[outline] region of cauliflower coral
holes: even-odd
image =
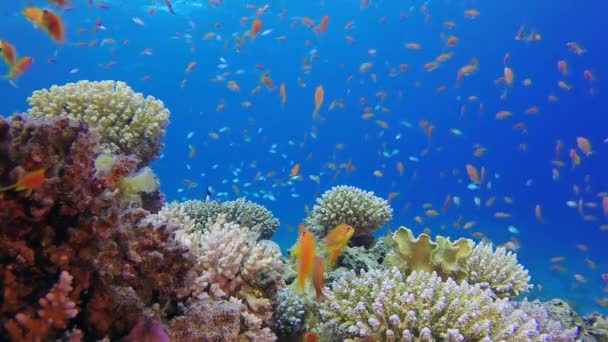
[[[315,206],[306,221],[307,226],[318,236],[324,236],[329,230],[342,223],[349,224],[355,228],[355,235],[352,240],[355,244],[372,245],[369,240],[374,241],[370,234],[381,227],[392,218],[393,212],[387,201],[374,195],[374,192],[368,192],[352,186],[336,186],[324,193],[321,198],[317,198]]]
[[[135,93],[125,82],[109,81],[94,82],[90,81],[81,81],[60,86],[55,85],[48,89],[35,91],[27,100],[31,107],[27,113],[34,118],[49,118],[59,116],[65,116],[77,120],[83,120],[92,127],[98,128],[102,152],[113,154],[136,155],[144,165],[158,157],[163,146],[161,140],[164,136],[170,112],[165,107],[162,101],[158,100],[151,96],[145,97],[140,93]]]

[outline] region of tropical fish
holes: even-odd
[[[17,55],[15,47],[6,41],[2,40],[0,40],[0,52],[5,63],[11,68],[14,66],[17,60]]]
[[[8,74],[3,77],[8,78],[12,80],[16,80],[18,78],[25,72],[30,68],[34,61],[32,57],[27,56],[19,59],[13,66],[10,70]]]
[[[339,224],[326,235],[325,240],[325,249],[328,254],[328,267],[332,268],[335,264],[339,256],[343,251],[354,234],[355,230],[351,225],[345,224]]]
[[[292,253],[297,259],[297,276],[294,282],[296,291],[303,294],[306,289],[306,281],[312,274],[314,266],[315,252],[315,241],[313,235],[302,223],[299,228],[299,238],[296,246]]]
[[[29,172],[24,175],[20,177],[16,183],[10,186],[0,188],[0,191],[7,191],[12,190],[20,192],[21,191],[28,191],[30,192],[37,189],[41,187],[45,184],[46,180],[45,176],[46,168],[42,168]]]
[[[174,15],[175,13],[170,0],[164,0],[165,4],[168,9],[170,13]]]
[[[313,270],[313,286],[315,290],[316,300],[320,301],[326,298],[323,293],[324,283],[324,262],[323,258],[319,256],[315,256]]]
[[[315,105],[313,114],[313,118],[317,118],[318,116],[319,111],[322,105],[324,98],[324,89],[322,85],[318,85],[315,91],[314,99]]]

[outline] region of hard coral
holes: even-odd
[[[279,220],[267,209],[263,206],[247,200],[241,199],[227,202],[190,200],[182,203],[173,203],[168,206],[179,210],[183,209],[191,218],[195,219],[201,228],[210,220],[215,221],[220,214],[224,214],[227,221],[247,227],[252,231],[257,233],[259,239],[270,239],[274,233],[279,227]]]
[[[42,168],[46,170],[44,185],[30,193],[11,191],[0,193],[0,280],[4,285],[1,291],[3,299],[0,309],[2,321],[31,315],[39,304],[38,299],[51,288],[58,274],[66,270],[73,278],[70,298],[79,305],[75,310],[82,311],[80,300],[83,293],[89,290],[99,241],[109,239],[118,220],[118,211],[113,208],[112,198],[102,195],[96,196],[93,192],[93,157],[96,153],[96,135],[83,123],[75,123],[65,119],[42,122],[28,121],[17,114],[10,119],[0,119],[0,184],[15,183],[13,176],[20,169],[30,170]],[[54,327],[38,337],[43,339],[59,336],[61,328]],[[0,337],[6,337],[11,332],[0,326]]]
[[[460,239],[452,242],[447,238],[438,235],[434,243],[427,234],[421,234],[415,239],[411,230],[402,227],[393,234],[394,250],[386,254],[385,265],[398,267],[406,272],[417,271],[436,272],[444,279],[450,277],[457,281],[467,280],[470,284],[477,284],[491,290],[498,297],[503,298],[508,297],[512,298],[528,292],[532,287],[528,273],[517,261],[516,255],[512,252],[507,252],[505,248],[500,247],[494,250],[490,244],[482,243],[475,245],[472,240]]]
[[[66,118],[43,121],[28,120],[18,115],[8,119],[0,118],[0,184],[13,184],[26,171],[42,169],[46,171],[43,185],[31,191],[10,191],[0,192],[0,299],[0,340],[53,340],[61,338],[84,336],[88,339],[110,338],[115,339],[125,337],[151,307],[158,306],[158,318],[167,321],[176,314],[176,308],[190,295],[195,276],[191,273],[193,259],[184,246],[173,238],[176,224],[150,218],[148,212],[140,208],[123,209],[108,181],[94,172],[94,160],[97,154],[97,135],[83,122],[74,122]],[[125,171],[129,175],[137,163],[127,164]]]
[[[283,277],[285,263],[281,255],[280,248],[273,242],[266,240],[258,241],[258,235],[247,227],[242,227],[237,224],[226,221],[225,215],[220,214],[215,221],[210,220],[203,231],[196,229],[188,233],[182,233],[178,235],[181,241],[188,245],[197,256],[197,267],[200,274],[198,281],[204,291],[209,293],[213,299],[220,300],[237,299],[245,305],[247,309],[242,315],[243,327],[254,335],[268,330],[272,323],[272,305],[276,298],[278,290],[286,286]]]
[[[376,196],[371,192],[364,191],[358,188],[350,186],[336,186],[324,193],[321,198],[317,198],[317,202],[309,216],[306,220],[306,225],[318,236],[322,237],[330,230],[339,224],[344,223],[351,225],[355,228],[355,234],[352,240],[352,245],[364,245],[368,247],[372,245],[373,239],[371,233],[378,229],[392,218],[393,211],[387,201]]]
[[[34,118],[51,118],[59,116],[65,116],[71,119],[82,120],[99,130],[101,148],[105,153],[126,155],[135,154],[144,166],[158,157],[162,148],[161,140],[165,133],[165,128],[168,123],[169,112],[164,106],[163,102],[150,96],[146,98],[140,93],[136,93],[123,82],[107,81],[97,82],[81,81],[76,83],[71,83],[61,86],[53,86],[49,89],[35,91],[28,100],[31,107],[27,113]]]
[[[491,291],[478,285],[471,285],[464,280],[460,285],[450,278],[444,282],[436,273],[414,272],[407,277],[396,268],[388,270],[375,270],[358,274],[352,271],[337,279],[331,285],[331,289],[320,313],[323,319],[319,326],[313,328],[324,333],[324,337],[329,341],[373,337],[383,340],[408,341],[432,341],[436,340],[449,341],[575,341],[577,330],[566,330],[557,322],[550,320],[547,312],[541,305],[525,302],[519,304],[506,299],[497,299]]]

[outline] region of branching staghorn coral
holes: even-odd
[[[177,210],[183,210],[198,223],[201,228],[205,226],[209,219],[214,220],[221,214],[225,215],[226,221],[238,224],[247,227],[252,231],[257,233],[259,239],[270,239],[274,233],[279,227],[279,220],[267,209],[263,206],[247,200],[241,199],[227,202],[191,200],[180,203],[171,203],[167,207]]]
[[[375,337],[383,341],[527,341],[574,341],[578,333],[576,329],[566,330],[558,323],[550,320],[546,311],[542,306],[526,302],[519,304],[506,299],[497,299],[491,291],[478,285],[471,285],[465,281],[459,284],[450,278],[444,282],[436,273],[414,272],[407,277],[396,268],[388,269],[363,272],[359,275],[352,271],[335,280],[331,285],[327,301],[323,303],[320,313],[323,320],[319,325],[310,328],[323,333],[326,341],[353,341],[357,338]]]
[[[355,234],[352,240],[352,244],[370,246],[373,241],[372,232],[378,229],[392,218],[393,211],[387,201],[374,195],[373,192],[368,192],[352,186],[336,186],[324,193],[321,198],[317,198],[316,203],[311,213],[306,219],[306,225],[317,236],[322,237],[330,230],[339,224],[344,223],[351,225],[355,228]]]
[[[54,85],[49,89],[35,91],[28,100],[31,107],[27,113],[34,118],[51,118],[59,116],[65,116],[77,120],[83,120],[92,127],[98,128],[99,132],[101,148],[103,152],[113,154],[136,155],[143,165],[147,165],[151,161],[157,158],[163,146],[161,141],[165,134],[165,128],[169,121],[169,110],[165,108],[163,102],[151,96],[145,98],[142,94],[134,92],[125,82],[107,81],[96,82],[85,81],[59,86]]]

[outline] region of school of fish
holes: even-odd
[[[133,87],[173,87],[197,98],[208,89],[223,95],[208,97],[205,103],[190,103],[189,121],[201,116],[216,118],[184,132],[183,185],[173,196],[189,196],[213,174],[223,174],[218,198],[247,197],[260,201],[298,201],[307,186],[317,194],[335,184],[348,183],[353,174],[374,184],[388,181],[391,187],[378,190],[399,213],[399,222],[430,233],[453,229],[478,239],[490,239],[514,251],[522,247],[524,230],[515,227],[516,220],[533,219],[540,230],[557,221],[556,203],[533,203],[501,185],[511,166],[487,162],[506,150],[518,157],[537,147],[531,137],[543,134],[542,120],[549,121],[561,102],[575,96],[597,97],[601,85],[593,65],[586,65],[586,47],[570,38],[560,42],[554,62],[544,60],[555,84],[549,88],[536,85],[533,72],[523,67],[530,57],[522,49],[541,51],[546,37],[530,25],[516,25],[510,37],[495,37],[500,57],[486,60],[482,51],[469,48],[476,38],[468,32],[484,19],[483,4],[462,0],[465,10],[444,10],[429,0],[417,5],[403,5],[401,11],[384,11],[380,1],[362,0],[336,17],[325,11],[322,1],[313,13],[289,13],[289,4],[254,2],[230,5],[231,16],[224,15],[228,4],[222,0],[205,0],[206,20],[198,20],[171,0],[151,0],[129,10],[130,20],[120,24],[134,26],[144,35],[159,20],[166,36],[157,38],[158,46],[136,35],[127,36],[109,23],[124,15],[122,7],[110,1],[84,0],[51,0],[39,6],[24,4],[19,16],[54,45],[46,55],[28,56],[26,43],[15,37],[0,37],[0,54],[6,67],[4,77],[14,86],[23,87],[42,70],[61,64],[61,59],[78,48],[95,57],[95,65],[84,61],[67,69],[70,76],[92,67],[108,72],[124,67],[124,73],[135,53],[138,66],[129,71]],[[568,132],[550,141],[551,149],[543,152],[546,160],[538,163],[546,170],[548,182],[561,189],[567,188],[570,195],[553,199],[584,226],[608,233],[608,193],[604,174],[589,174],[585,166],[605,155],[608,138],[589,137],[586,132]],[[306,291],[310,279],[318,299],[322,299],[323,273],[333,267],[355,230],[349,225],[339,225],[320,242],[304,227],[292,222],[287,229],[298,241],[292,254],[297,260],[297,290]],[[583,236],[572,241],[569,247],[582,255],[576,266],[557,249],[546,265],[559,280],[566,274],[570,288],[586,291],[591,276],[602,288],[589,290],[596,304],[608,308],[608,278],[591,255]],[[200,152],[213,148],[249,145],[263,148],[263,153],[224,165]],[[45,170],[26,170],[15,184],[1,185],[0,191],[33,191],[45,185]],[[268,133],[263,125],[268,115],[277,117],[299,133],[281,141]],[[417,91],[430,93],[447,108],[439,113],[413,107]],[[478,135],[473,130],[494,130],[516,145],[504,149]],[[439,196],[409,191],[408,187],[431,181],[447,189]],[[366,157],[345,138],[344,130],[371,148],[373,156]],[[397,54],[382,50],[376,40],[398,37],[394,44]],[[169,48],[175,58],[159,67],[157,57]],[[511,99],[529,93],[528,107],[515,106]],[[524,179],[522,188],[532,194],[539,179]],[[498,239],[482,227],[490,225],[501,230]],[[301,51],[297,60],[282,60],[288,52]],[[495,96],[480,95],[479,86],[493,90]],[[399,28],[404,32],[393,36],[384,27]],[[163,79],[166,72],[175,76],[167,83]],[[314,249],[321,243],[324,259]],[[328,152],[317,156],[320,145]],[[427,166],[439,162],[441,170]],[[336,61],[336,51],[344,58]],[[304,215],[311,207],[304,205]]]

